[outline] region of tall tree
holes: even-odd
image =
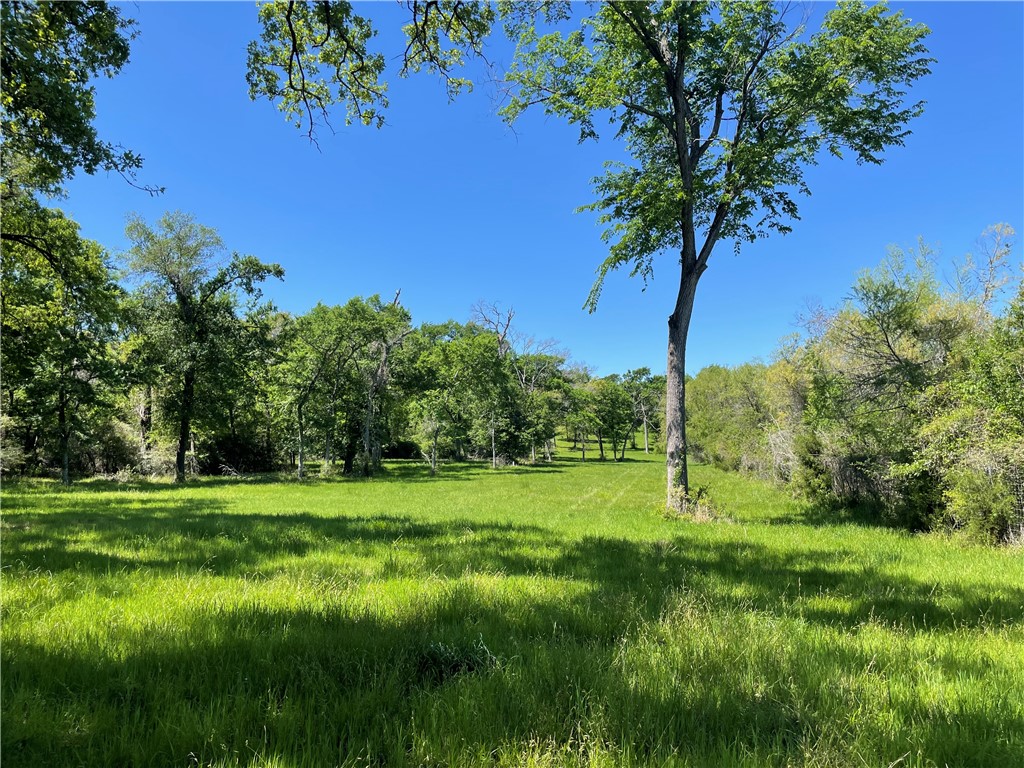
[[[254,257],[234,254],[225,263],[222,259],[224,246],[216,230],[197,224],[191,216],[176,211],[159,219],[155,230],[139,217],[130,218],[126,231],[132,246],[128,253],[128,266],[134,276],[143,281],[142,290],[150,312],[148,332],[159,339],[159,347],[163,352],[163,371],[172,380],[178,436],[175,466],[175,482],[184,482],[186,458],[190,445],[197,379],[214,368],[220,330],[224,323],[235,319],[233,293],[239,290],[250,296],[259,296],[258,284],[269,276],[282,277],[284,272],[278,264],[264,264]]]
[[[688,490],[685,423],[685,348],[698,283],[719,240],[751,241],[772,231],[786,232],[797,211],[794,193],[807,193],[803,167],[815,162],[822,148],[837,156],[849,149],[859,162],[880,163],[884,149],[905,142],[908,122],[922,111],[922,103],[906,104],[906,88],[930,70],[923,41],[929,30],[889,11],[884,3],[844,2],[826,14],[819,32],[807,37],[803,24],[790,25],[786,7],[772,2],[727,3],[662,1],[653,3],[615,2],[600,4],[571,31],[559,29],[575,9],[568,3],[499,3],[507,34],[517,42],[515,58],[505,78],[509,99],[502,113],[511,122],[534,104],[581,127],[581,139],[597,137],[596,118],[610,116],[634,163],[613,165],[595,183],[598,199],[590,208],[601,211],[610,248],[586,305],[595,310],[605,275],[624,265],[646,280],[652,276],[655,257],[666,250],[678,255],[680,281],[675,305],[669,317],[666,414],[668,501],[684,501]],[[385,104],[379,61],[367,58],[365,20],[346,22],[349,3],[317,3],[313,12],[291,2],[263,11],[265,36],[250,48],[251,93],[277,99],[285,111],[309,125],[333,103],[344,103],[348,117],[376,123]],[[429,69],[442,75],[454,91],[466,84],[451,72],[466,54],[479,52],[496,16],[491,5],[413,1],[403,70]],[[312,65],[338,63],[332,80],[317,77]]]
[[[669,318],[666,421],[668,502],[688,492],[685,422],[685,350],[697,285],[719,240],[750,241],[773,230],[786,232],[797,213],[794,192],[807,192],[803,170],[824,147],[837,156],[849,148],[860,162],[879,163],[884,148],[904,143],[907,122],[921,112],[921,104],[904,104],[905,88],[929,71],[922,41],[928,31],[879,5],[848,1],[826,14],[821,30],[807,39],[802,25],[788,25],[785,7],[774,3],[606,3],[575,32],[539,34],[531,13],[518,18],[519,54],[507,78],[515,86],[504,114],[511,120],[535,103],[581,127],[581,138],[596,136],[595,113],[608,110],[635,163],[613,165],[594,183],[599,199],[590,208],[601,211],[610,248],[586,305],[595,309],[606,274],[628,264],[634,275],[651,278],[655,256],[668,249],[678,254],[680,281],[675,306]]]

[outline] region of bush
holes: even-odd
[[[1020,522],[1015,511],[1015,500],[1013,492],[999,475],[992,475],[973,469],[959,469],[951,472],[947,479],[952,483],[944,494],[946,505],[943,515],[943,522],[953,529],[965,531],[970,538],[990,543],[995,543],[1007,540],[1014,524]]]
[[[665,510],[664,517],[671,520],[684,519],[691,520],[695,522],[706,522],[727,520],[719,504],[712,499],[709,486],[698,486],[690,490],[689,494],[685,493],[682,488],[674,488],[672,492],[671,505]]]

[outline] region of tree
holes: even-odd
[[[650,424],[663,396],[665,387],[665,376],[653,376],[649,368],[644,367],[628,371],[624,374],[622,383],[630,397],[633,406],[634,418],[632,430],[639,426],[643,426],[644,438],[644,454],[650,453],[649,440]],[[636,449],[635,438],[632,443],[632,447]]]
[[[604,440],[606,436],[612,441],[612,458],[617,461],[621,458],[618,453],[621,438],[622,455],[624,459],[627,437],[633,423],[633,415],[632,402],[618,375],[612,375],[593,382],[594,405],[597,422],[600,456],[604,460]]]
[[[596,413],[596,398],[589,382],[581,381],[570,385],[566,391],[565,413],[567,432],[567,437],[570,433],[575,441],[581,445],[581,461],[586,462],[586,445],[588,436],[595,431],[598,425]]]
[[[610,250],[586,304],[595,310],[606,274],[627,264],[634,274],[649,280],[657,253],[678,252],[680,280],[676,303],[669,317],[666,416],[668,502],[688,491],[685,421],[685,349],[697,286],[717,243],[724,238],[739,243],[789,229],[788,220],[797,217],[796,192],[807,193],[803,170],[824,149],[839,157],[848,148],[860,162],[879,163],[885,148],[904,143],[908,122],[922,111],[922,104],[905,104],[906,88],[930,70],[923,41],[929,30],[880,5],[846,1],[826,15],[820,31],[807,39],[802,24],[789,26],[786,7],[770,3],[663,2],[651,3],[606,2],[570,32],[558,28],[574,11],[568,3],[500,3],[507,34],[517,42],[515,59],[504,78],[509,100],[502,112],[510,122],[535,105],[580,127],[581,139],[596,137],[596,117],[608,115],[633,158],[634,165],[613,165],[594,183],[599,199],[589,208],[602,211]],[[348,117],[378,123],[385,104],[378,60],[367,60],[364,20],[345,21],[349,3],[317,3],[315,12],[293,3],[264,8],[265,36],[250,48],[250,92],[279,100],[286,113],[303,115],[312,132],[315,110],[325,116],[330,103],[344,103]],[[495,18],[492,6],[454,2],[413,3],[402,72],[427,69],[441,74],[454,92],[467,83],[450,72],[466,55],[479,52]],[[334,63],[334,90],[309,67]]]
[[[362,421],[363,471],[367,476],[380,467],[382,449],[381,424],[383,420],[377,417],[386,415],[391,369],[394,354],[413,331],[410,314],[399,302],[400,290],[390,304],[383,304],[375,294],[366,302],[372,312],[372,322],[369,326],[370,340],[359,366],[362,376],[365,395],[365,408]]]
[[[264,264],[254,257],[235,254],[225,263],[220,258],[225,247],[216,231],[196,223],[191,216],[176,211],[161,218],[154,230],[139,217],[131,217],[125,232],[133,245],[128,253],[128,266],[134,277],[144,281],[141,288],[149,315],[146,331],[155,339],[162,355],[164,375],[172,382],[171,393],[178,427],[175,472],[175,482],[184,482],[186,455],[190,448],[192,418],[195,410],[197,379],[214,368],[219,354],[231,354],[219,342],[225,340],[224,325],[235,320],[233,293],[237,290],[254,297],[259,295],[257,285],[269,276],[283,278],[283,270],[278,264]]]
[[[10,457],[11,437],[21,436],[21,457],[36,453],[41,438],[44,449],[48,438],[56,438],[56,456],[63,484],[70,484],[72,436],[87,432],[86,419],[88,407],[100,401],[100,383],[116,379],[110,347],[118,320],[121,290],[115,283],[102,247],[80,237],[77,225],[56,210],[32,209],[48,247],[42,250],[17,241],[5,245],[0,256],[0,315],[2,322],[3,407],[6,418],[5,453]],[[53,255],[61,270],[53,270],[47,254]],[[3,469],[9,472],[11,462],[5,459]]]
[[[494,368],[494,339],[474,325],[461,325],[450,321],[440,325],[423,324],[414,338],[409,351],[416,357],[409,369],[407,387],[414,393],[413,412],[415,428],[425,446],[422,450],[431,465],[431,474],[436,474],[438,461],[446,442],[450,453],[457,459],[463,459],[469,441],[476,401],[492,376]]]
[[[802,170],[824,147],[837,156],[848,147],[860,162],[879,163],[884,148],[904,143],[907,122],[922,111],[921,104],[904,105],[905,87],[928,72],[923,26],[909,24],[899,13],[887,14],[884,4],[844,3],[827,14],[820,32],[802,40],[803,27],[786,24],[786,9],[773,3],[607,3],[573,33],[538,34],[531,18],[518,20],[519,56],[507,77],[514,87],[504,115],[511,120],[535,104],[580,126],[582,139],[596,135],[595,113],[608,110],[636,165],[613,165],[594,183],[599,199],[589,208],[601,211],[610,248],[586,306],[596,308],[605,275],[626,264],[645,279],[651,278],[655,256],[666,249],[679,253],[680,280],[676,303],[669,320],[666,423],[668,499],[676,486],[688,492],[685,420],[685,348],[697,285],[719,240],[750,241],[773,230],[786,232],[797,213],[794,192],[807,192]]]

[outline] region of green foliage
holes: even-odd
[[[4,471],[59,467],[65,484],[70,481],[70,473],[83,470],[82,451],[73,449],[76,442],[89,441],[95,431],[102,428],[102,417],[91,409],[107,397],[104,385],[115,381],[118,373],[109,346],[114,337],[121,293],[108,266],[106,254],[99,245],[80,237],[77,225],[57,210],[38,207],[33,199],[21,194],[9,209],[26,231],[40,233],[6,244],[0,256],[0,294],[3,344],[0,348],[3,372],[2,396],[4,416]]]
[[[1022,287],[998,317],[990,314],[1001,287],[1008,283],[1013,230],[1004,224],[987,229],[981,252],[989,254],[981,268],[972,256],[956,272],[975,276],[943,291],[933,253],[924,244],[910,254],[894,248],[880,267],[860,275],[846,304],[832,313],[821,311],[807,322],[808,337],[788,344],[772,366],[708,367],[688,383],[689,432],[695,454],[725,469],[741,469],[792,483],[794,489],[825,506],[870,508],[874,517],[915,531],[944,526],[985,541],[1006,541],[1017,537],[1024,518],[1024,320]]]
[[[298,126],[307,125],[311,138],[317,118],[327,120],[329,107],[334,104],[344,105],[346,125],[356,120],[366,125],[375,124],[379,127],[383,124],[383,109],[387,107],[386,84],[381,79],[384,67],[384,56],[368,51],[367,44],[375,34],[368,20],[354,13],[350,3],[342,1],[317,3],[270,3],[259,6],[259,19],[263,29],[260,40],[251,42],[248,48],[248,81],[251,99],[262,96],[277,102],[286,116]],[[321,66],[330,74],[321,76]]]
[[[270,276],[283,278],[283,270],[278,264],[265,264],[252,256],[233,254],[226,264],[220,260],[225,247],[215,230],[196,223],[192,217],[177,211],[160,218],[155,229],[136,216],[131,218],[125,231],[132,244],[127,256],[129,272],[140,284],[138,291],[139,312],[135,313],[139,324],[141,357],[156,366],[156,373],[149,378],[160,385],[161,405],[177,437],[175,476],[179,482],[185,479],[188,455],[195,461],[193,419],[209,424],[219,405],[226,406],[232,442],[239,440],[233,414],[239,403],[232,400],[229,382],[241,379],[246,360],[258,367],[265,358],[257,351],[261,345],[259,331],[246,327],[238,316],[236,290],[256,301],[260,295],[258,284]]]
[[[965,530],[968,535],[989,543],[997,543],[1006,540],[1012,532],[1019,536],[1024,519],[1019,512],[1020,504],[1015,495],[998,474],[991,476],[977,470],[962,468],[957,468],[950,471],[944,479],[947,486],[943,496],[946,504],[941,521],[954,530]]]
[[[4,176],[9,179],[12,164],[21,164],[20,183],[52,193],[79,168],[90,174],[102,169],[130,176],[142,165],[140,156],[100,139],[93,124],[95,116],[94,89],[89,80],[98,75],[114,76],[128,60],[130,40],[134,37],[134,21],[123,17],[121,9],[104,2],[43,2],[22,1],[0,3],[0,35],[3,62],[0,91]]]
[[[261,38],[249,44],[247,78],[251,99],[266,97],[275,103],[296,126],[306,126],[309,137],[313,140],[318,119],[329,125],[330,107],[340,105],[344,112],[346,125],[356,122],[382,127],[388,102],[384,55],[369,48],[376,32],[369,20],[355,13],[351,3],[343,0],[313,3],[293,2],[260,5]],[[438,2],[409,2],[410,20],[403,28],[408,43],[401,57],[401,76],[425,70],[442,76],[450,97],[473,86],[468,78],[455,74],[469,55],[478,56],[495,20],[493,5],[442,0]]]
[[[539,33],[535,27],[521,24],[517,57],[505,78],[516,86],[503,114],[511,121],[534,103],[580,127],[581,139],[596,136],[595,115],[606,112],[626,142],[634,164],[614,164],[594,183],[599,198],[590,208],[603,211],[610,250],[587,304],[595,308],[605,274],[625,264],[646,280],[653,272],[653,257],[665,250],[690,249],[703,266],[717,239],[751,240],[772,230],[785,232],[798,211],[790,190],[807,192],[802,173],[823,148],[838,156],[847,147],[860,162],[878,163],[885,148],[904,143],[907,123],[922,111],[921,103],[905,105],[906,88],[928,72],[924,26],[910,24],[900,13],[888,14],[884,4],[844,3],[827,14],[820,32],[806,40],[789,23],[784,9],[773,3],[607,3],[572,32]],[[703,232],[704,246],[694,242],[695,230]]]
[[[622,385],[617,374],[593,382],[594,404],[594,415],[596,419],[596,427],[603,452],[603,439],[612,441],[612,459],[617,459],[617,452],[620,446],[624,452],[627,439],[627,432],[631,432],[634,425],[633,418],[633,404],[628,392]]]

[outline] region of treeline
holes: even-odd
[[[979,255],[966,257],[949,280],[940,279],[933,255],[924,245],[910,253],[894,250],[880,267],[859,277],[846,304],[833,311],[817,310],[803,320],[804,333],[786,342],[771,365],[752,363],[730,369],[714,366],[703,369],[687,385],[688,432],[694,456],[724,468],[750,472],[784,483],[822,503],[852,507],[914,530],[945,528],[965,531],[976,538],[997,542],[1024,536],[1024,282],[1013,276],[1010,227],[999,224],[986,231]]]
[[[173,474],[180,481],[190,473],[245,473],[290,468],[303,478],[314,459],[320,473],[372,474],[386,457],[421,458],[435,471],[442,460],[477,458],[497,463],[551,459],[556,431],[569,436],[582,458],[622,458],[626,444],[641,436],[648,450],[659,433],[665,380],[645,368],[595,380],[585,368],[568,365],[566,353],[517,333],[511,311],[478,304],[470,322],[415,325],[399,298],[356,297],[340,305],[319,305],[297,318],[261,301],[260,287],[266,280],[283,278],[281,266],[226,252],[217,233],[181,213],[168,214],[154,226],[131,218],[126,231],[132,248],[115,265],[101,246],[80,237],[76,225],[56,210],[41,208],[26,194],[24,220],[4,223],[21,231],[38,231],[41,241],[4,242],[2,272],[2,469],[4,476],[50,474],[64,479],[99,473]],[[18,215],[17,199],[5,204],[5,218]]]

